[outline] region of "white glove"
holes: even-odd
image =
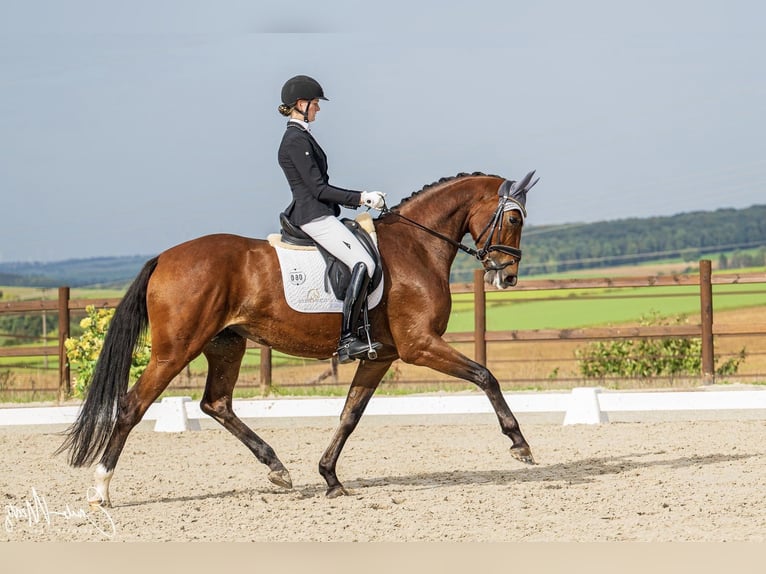
[[[370,192],[364,191],[361,194],[361,204],[373,209],[382,210],[385,204],[385,194],[381,192],[375,191]]]

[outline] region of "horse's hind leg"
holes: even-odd
[[[232,408],[232,393],[238,377],[241,363],[246,347],[246,339],[227,329],[218,334],[203,350],[209,364],[205,392],[200,404],[202,410],[218,422],[248,447],[260,462],[272,469],[267,478],[273,483],[284,488],[293,488],[290,475],[271,447],[237,417]]]
[[[347,493],[337,477],[336,467],[339,456],[348,438],[356,427],[369,401],[373,395],[378,385],[393,361],[373,362],[362,360],[357,369],[346,399],[340,418],[340,423],[330,443],[322,457],[319,464],[319,471],[326,481],[328,486],[326,497],[333,498]]]
[[[134,386],[125,394],[118,407],[118,413],[115,425],[107,445],[94,473],[95,485],[92,491],[88,493],[88,500],[91,505],[111,506],[109,491],[109,484],[120,455],[130,432],[141,420],[147,409],[160,395],[170,382],[182,369],[186,363],[182,361],[167,362],[161,362],[153,355],[150,363]]]

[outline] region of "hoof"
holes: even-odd
[[[527,445],[522,447],[511,447],[510,451],[512,456],[523,463],[532,465],[536,464],[536,463],[532,455],[531,450]]]
[[[95,487],[88,488],[87,501],[91,509],[107,508],[111,508],[112,506],[108,491],[107,491],[105,495]]]
[[[103,508],[111,508],[112,505],[109,499],[105,501],[101,499],[97,499],[95,500],[88,500],[88,503],[91,510],[97,510]]]
[[[288,471],[283,469],[284,470],[273,471],[269,473],[268,478],[272,483],[278,486],[288,489],[292,489],[292,482]]]
[[[336,498],[340,496],[348,496],[349,494],[343,486],[341,485],[335,487],[329,488],[326,493],[326,497],[330,499]]]

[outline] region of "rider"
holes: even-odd
[[[277,110],[289,119],[278,152],[278,161],[284,172],[292,192],[293,199],[285,212],[288,219],[351,270],[351,280],[344,299],[341,334],[337,350],[339,362],[346,363],[365,356],[370,348],[377,349],[382,344],[374,342],[370,345],[356,334],[356,327],[374,269],[374,261],[350,230],[337,219],[340,214],[340,206],[355,209],[363,205],[380,211],[384,206],[384,194],[376,191],[356,191],[329,185],[326,155],[310,132],[310,122],[314,121],[319,110],[319,99],[327,100],[319,83],[311,77],[301,75],[288,79],[281,90],[282,103]]]

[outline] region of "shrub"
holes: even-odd
[[[701,371],[701,339],[697,338],[667,337],[666,338],[633,340],[627,339],[596,342],[574,352],[578,360],[580,373],[587,378],[623,377],[628,378],[646,378],[661,376],[699,375]],[[745,360],[746,352],[743,348],[737,356],[729,359],[716,369],[717,375],[732,375],[736,373],[741,363]],[[647,316],[642,317],[640,322],[641,326],[680,324],[685,321],[685,317],[679,316],[664,321],[656,312]]]
[[[81,320],[80,326],[83,330],[82,336],[66,339],[65,348],[70,367],[76,372],[73,389],[74,395],[80,397],[84,396],[93,376],[96,364],[103,345],[108,326],[114,314],[115,309],[97,309],[93,306],[87,306],[86,311],[86,317]],[[149,363],[151,347],[148,342],[134,351],[130,373],[131,380],[136,380],[143,372]]]

